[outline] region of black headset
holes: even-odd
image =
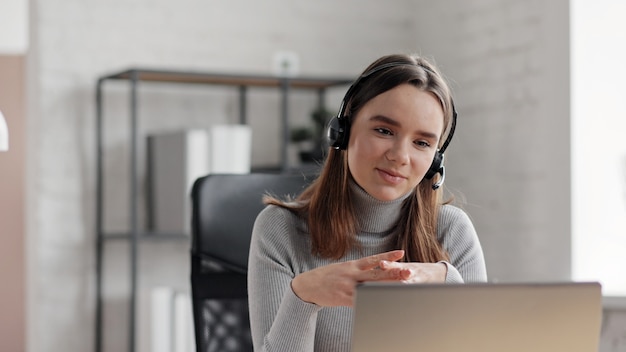
[[[400,62],[392,62],[383,64],[368,71],[359,76],[352,84],[347,91],[341,103],[338,114],[328,122],[327,137],[328,145],[332,148],[340,150],[344,150],[348,147],[350,128],[350,117],[346,113],[346,104],[351,99],[356,87],[368,77],[378,72],[392,67],[405,66],[416,66],[415,64]],[[452,122],[447,137],[442,146],[436,153],[429,169],[424,178],[431,179],[437,174],[441,175],[440,179],[432,186],[433,190],[438,189],[443,183],[445,179],[444,153],[451,141],[456,127],[457,113],[453,102],[451,102],[452,108]],[[434,74],[430,69],[420,65],[423,69]]]

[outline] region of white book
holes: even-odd
[[[193,352],[195,344],[194,340],[192,311],[189,293],[177,292],[174,299],[174,352]]]
[[[174,312],[174,299],[175,293],[173,289],[169,287],[155,287],[151,292],[151,299],[150,320],[151,330],[150,334],[151,344],[151,352],[172,352],[173,344],[173,329],[172,325]]]

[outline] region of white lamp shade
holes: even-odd
[[[9,149],[9,134],[8,129],[5,118],[4,117],[1,111],[0,112],[0,151],[8,151]]]

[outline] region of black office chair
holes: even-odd
[[[313,178],[297,174],[253,174],[238,175],[209,175],[196,180],[191,191],[192,207],[191,281],[194,327],[197,352],[237,352],[253,350],[249,322],[247,295],[247,267],[250,238],[254,221],[259,212],[263,209],[262,196],[267,192],[279,196],[289,194],[294,196],[300,193]]]

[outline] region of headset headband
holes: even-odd
[[[346,116],[346,110],[347,103],[352,97],[353,92],[359,84],[362,81],[368,77],[378,72],[392,67],[405,66],[410,66],[414,67],[417,66],[434,75],[436,75],[436,73],[427,67],[417,64],[402,62],[389,62],[376,67],[360,75],[351,85],[348,89],[340,105],[338,115],[337,113],[337,118],[342,119]],[[451,97],[452,117],[451,125],[446,139],[439,150],[439,153],[444,153],[451,141],[456,127],[457,112],[453,101]]]

